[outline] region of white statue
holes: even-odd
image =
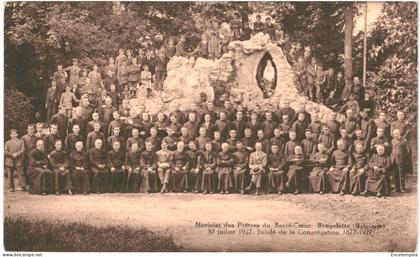
[[[263,73],[263,78],[267,80],[268,81],[273,81],[275,77],[275,73],[274,68],[271,63],[271,61],[268,61]]]

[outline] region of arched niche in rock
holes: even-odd
[[[277,84],[277,67],[270,53],[266,51],[259,62],[257,66],[255,77],[258,86],[261,90],[265,99],[270,98],[273,94],[276,88]]]

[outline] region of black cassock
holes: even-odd
[[[47,157],[44,152],[37,149],[33,149],[29,154],[29,181],[30,179],[29,188],[29,192],[33,194],[52,193],[53,189],[53,174],[51,170],[47,168],[48,162]]]

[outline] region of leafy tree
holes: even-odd
[[[32,121],[33,113],[33,106],[29,98],[22,93],[14,89],[5,89],[5,95],[4,110],[4,126],[5,138],[7,138],[8,132],[11,128],[17,129],[21,136],[26,130],[26,125]]]
[[[382,14],[375,23],[368,39],[369,44],[368,81],[374,92],[375,99],[380,108],[393,116],[395,115],[397,110],[405,110],[411,112],[417,112],[417,76],[418,72],[417,65],[417,7],[416,3],[410,2],[388,2],[384,4]]]
[[[218,21],[228,21],[235,11],[246,17],[251,10],[247,3],[217,2],[212,3],[190,2],[46,2],[11,2],[6,4],[5,13],[5,54],[6,66],[5,71],[6,87],[12,85],[30,97],[36,109],[42,109],[48,84],[57,64],[69,65],[72,58],[79,58],[81,65],[89,68],[94,64],[104,65],[110,56],[115,56],[119,47],[127,47],[135,50],[139,48],[152,45],[156,47],[163,43],[164,36],[173,36],[186,35],[188,39],[187,46],[194,48],[199,41],[205,22],[217,17]],[[33,91],[39,92],[34,96]]]
[[[265,10],[267,14],[271,15],[282,27],[283,31],[288,35],[292,41],[301,43],[312,48],[314,56],[325,65],[339,68],[343,63],[344,44],[345,12],[348,8],[353,11],[354,16],[357,16],[359,7],[358,4],[338,2],[281,2],[268,4],[264,3],[258,3],[255,9],[260,11]]]
[[[118,47],[138,48],[151,45],[158,47],[165,38],[187,35],[187,47],[194,48],[198,42],[202,33],[212,28],[212,23],[228,22],[237,13],[246,21],[249,14],[253,12],[264,12],[272,16],[292,41],[298,41],[311,47],[316,58],[326,65],[340,68],[344,63],[344,51],[345,27],[345,14],[347,9],[356,18],[360,4],[340,2],[177,2],[8,2],[5,9],[5,89],[14,89],[28,96],[35,109],[42,110],[47,86],[58,62],[68,66],[74,57],[79,58],[82,65],[88,67],[94,64],[104,64],[110,56],[115,56]],[[383,13],[368,36],[369,50],[368,74],[369,83],[373,88],[377,102],[383,108],[409,108],[416,111],[417,65],[417,7],[415,3],[403,2],[390,2],[384,4]],[[358,34],[352,41],[353,47],[348,47],[347,56],[354,56],[352,64],[355,74],[360,74],[362,57],[360,45],[363,34]],[[349,17],[348,24],[355,21]],[[350,63],[344,66],[350,67]]]
[[[13,86],[32,98],[35,108],[41,110],[48,84],[57,64],[69,65],[72,58],[80,58],[82,66],[90,67],[94,64],[104,64],[109,56],[114,56],[119,47],[131,47],[138,46],[147,35],[142,32],[146,30],[146,21],[138,18],[136,13],[131,11],[116,3],[110,2],[95,3],[91,2],[21,2],[17,3],[7,3],[5,10],[5,31],[6,35],[5,44],[5,75],[6,87]]]
[[[185,35],[187,39],[187,47],[195,48],[199,41],[202,33],[211,27],[211,22],[216,22],[219,24],[223,22],[229,22],[236,12],[245,20],[252,10],[248,3],[244,2],[157,2],[147,3],[131,2],[126,4],[127,8],[133,11],[140,17],[148,21],[151,28],[161,34],[168,36],[174,36]]]

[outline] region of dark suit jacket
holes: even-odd
[[[59,91],[57,85],[53,91],[52,87],[49,87],[47,91],[45,103],[45,107],[47,108],[51,105],[54,104],[58,104],[59,100]]]

